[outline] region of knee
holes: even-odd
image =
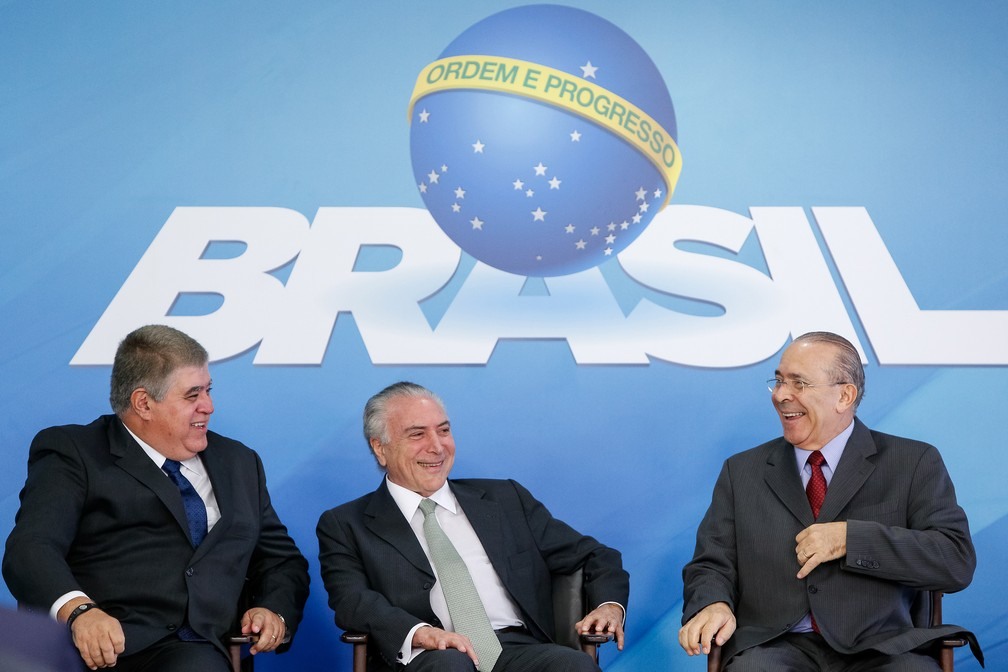
[[[581,652],[577,651],[572,651],[573,655],[566,655],[564,662],[565,664],[556,668],[565,672],[601,672],[600,668],[592,657]]]

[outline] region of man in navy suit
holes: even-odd
[[[556,520],[522,485],[510,480],[474,479],[448,480],[456,450],[444,404],[431,391],[412,383],[396,383],[369,399],[364,412],[364,436],[386,476],[375,492],[323,513],[317,528],[322,576],[339,627],[369,633],[371,652],[369,670],[405,669],[409,672],[518,672],[599,672],[595,661],[578,651],[554,643],[550,574],[567,574],[583,568],[588,602],[595,607],[576,627],[580,631],[613,633],[621,650],[629,581],[618,552]],[[467,635],[456,632],[425,536],[421,502],[429,499],[437,504],[433,514],[465,562],[488,618],[502,649],[495,665],[483,664]]]
[[[678,640],[689,655],[709,652],[712,642],[722,646],[723,670],[733,672],[767,670],[938,671],[937,662],[921,650],[935,640],[955,635],[968,637],[982,662],[973,637],[954,624],[933,628],[914,628],[909,605],[918,590],[957,591],[969,585],[977,562],[966,518],[937,449],[927,444],[870,430],[854,416],[864,392],[864,373],[859,354],[849,341],[831,332],[813,332],[799,337],[784,351],[774,378],[768,382],[784,436],[729,458],[721,470],[709,508],[698,530],[695,556],[684,569],[684,617]]]
[[[272,508],[259,455],[243,445],[208,430],[213,407],[207,351],[189,336],[169,327],[151,324],[127,335],[117,349],[112,371],[110,400],[115,414],[101,417],[88,425],[55,426],[39,433],[31,445],[20,508],[3,558],[3,574],[12,594],[23,606],[49,612],[57,621],[67,623],[83,662],[92,669],[116,666],[116,670],[173,672],[229,670],[223,638],[234,628],[258,637],[251,653],[277,650],[299,624],[308,589],[307,563]],[[184,481],[174,482],[166,471],[174,464]],[[239,618],[239,601],[246,604]]]

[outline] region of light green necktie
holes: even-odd
[[[480,663],[478,669],[482,672],[490,672],[502,652],[502,647],[494,632],[468,569],[457,551],[438,523],[435,514],[436,502],[424,498],[419,505],[424,515],[423,529],[434,566],[446,600],[455,631],[467,636],[472,643]]]

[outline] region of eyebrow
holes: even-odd
[[[200,385],[191,387],[185,392],[184,397],[194,393],[197,393],[205,389],[211,389],[213,380],[211,380],[206,386]]]
[[[412,425],[404,428],[404,433],[408,433],[417,430],[424,430],[428,427],[424,425]],[[446,420],[442,422],[435,425],[435,428],[441,428],[446,426],[450,427],[450,420]]]

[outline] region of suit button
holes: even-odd
[[[809,585],[811,586],[808,586],[808,592],[812,594],[818,593],[817,592],[817,587],[813,585]]]
[[[194,567],[190,567],[186,569],[185,573],[187,577],[192,577],[195,573]]]
[[[871,566],[875,569],[878,569],[880,565],[877,561],[873,561]]]
[[[173,631],[175,630],[177,626],[174,624],[170,624],[166,627],[169,631]]]
[[[425,582],[423,585],[423,589],[426,590],[430,590],[433,586],[433,584],[429,582]]]

